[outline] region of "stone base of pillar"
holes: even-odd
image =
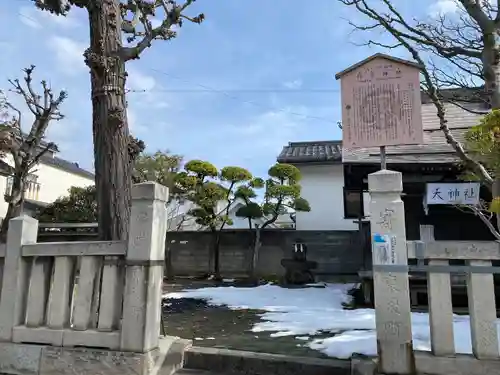
[[[93,374],[116,375],[154,375],[159,374],[171,375],[182,366],[184,349],[192,343],[188,340],[182,340],[168,336],[160,338],[160,347],[147,353],[138,353],[86,348],[72,348],[10,343],[0,343],[0,374],[53,375],[81,374],[86,375]]]

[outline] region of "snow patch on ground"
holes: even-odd
[[[261,321],[254,325],[252,332],[271,332],[271,337],[294,336],[312,349],[320,351],[331,357],[342,358],[349,358],[355,353],[373,356],[377,352],[375,325],[375,311],[371,309],[343,310],[343,304],[351,301],[348,291],[353,288],[354,284],[325,284],[325,288],[311,288],[289,289],[270,284],[252,288],[222,287],[205,288],[166,294],[163,298],[190,298],[206,300],[209,304],[219,306],[224,305],[233,310],[249,309],[266,311],[260,315]],[[412,313],[413,346],[417,350],[430,351],[430,340],[429,317],[427,313]],[[455,347],[457,353],[472,354],[469,316],[454,316]],[[311,337],[320,333],[330,333],[331,337],[319,339]]]
[[[296,337],[295,338],[295,339],[305,341],[307,341],[311,338],[308,336],[298,336]]]

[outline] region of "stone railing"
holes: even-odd
[[[382,170],[368,176],[371,197],[370,208],[371,215],[372,249],[379,373],[410,375],[418,374],[494,374],[500,366],[500,360],[493,274],[500,273],[498,267],[493,267],[491,262],[500,260],[500,242],[435,241],[431,227],[423,228],[422,241],[406,241],[404,205],[401,196],[403,184],[401,172]],[[431,356],[413,350],[412,317],[410,302],[409,272],[427,273],[429,308],[429,320],[431,339]],[[465,280],[467,288],[472,350],[473,356],[456,356],[454,330],[450,274],[466,275]],[[465,266],[450,265],[450,260],[461,260],[466,262]],[[408,259],[418,259],[417,266],[409,266]]]
[[[452,356],[456,354],[455,349],[453,319],[453,312],[450,274],[454,273],[464,275],[467,287],[470,322],[472,348],[474,355],[477,359],[500,359],[496,319],[495,292],[493,274],[500,270],[496,267],[492,267],[492,260],[500,260],[500,243],[493,241],[432,241],[428,242],[418,241],[408,241],[408,259],[428,260],[428,266],[413,267],[428,273],[427,282],[432,353],[437,356]],[[451,266],[449,260],[462,260],[466,262],[465,266]]]
[[[168,189],[152,182],[134,185],[129,242],[91,242],[37,243],[38,220],[25,216],[11,219],[6,245],[0,246],[0,278],[1,282],[0,317],[0,342],[37,344],[61,347],[80,347],[99,348],[139,353],[144,353],[158,347],[160,331],[160,312],[166,228],[167,221],[165,203],[168,197]]]

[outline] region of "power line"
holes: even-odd
[[[309,93],[338,93],[341,91],[337,89],[216,89],[218,94],[221,91],[227,93],[281,93],[289,94],[288,93],[294,94]],[[133,90],[132,88],[131,92],[161,92],[184,93],[200,93],[213,92],[213,90],[203,89],[163,89],[141,90]]]
[[[29,20],[38,24],[39,22],[39,21],[32,17],[26,15],[20,12],[18,12],[18,15]]]
[[[337,124],[338,122],[323,117],[307,115],[299,112],[292,111],[282,108],[278,108],[261,104],[254,101],[245,100],[230,94],[231,93],[292,93],[296,94],[301,93],[339,93],[340,90],[336,89],[228,89],[222,90],[213,88],[209,86],[181,78],[165,72],[152,68],[149,69],[155,72],[161,74],[188,84],[192,84],[199,87],[199,89],[172,89],[142,90],[129,90],[128,93],[149,92],[162,92],[185,93],[200,93],[211,92],[221,94],[231,99],[262,108],[308,119],[318,120],[330,123]],[[18,11],[18,15],[34,22],[38,23],[37,20]]]
[[[155,72],[161,74],[188,84],[192,84],[199,87],[204,90],[210,92],[218,93],[227,97],[233,100],[240,101],[244,103],[250,104],[255,106],[264,108],[268,110],[281,112],[309,119],[319,120],[335,124],[338,122],[323,117],[307,115],[302,113],[292,111],[282,108],[277,108],[261,104],[253,101],[245,100],[230,94],[227,90],[216,89],[206,85],[184,79],[162,71],[152,68],[149,69]]]

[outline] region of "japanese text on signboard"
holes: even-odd
[[[428,204],[449,204],[447,205],[460,204],[475,205],[479,203],[480,183],[471,182],[471,183],[427,183],[426,202]]]
[[[419,79],[419,69],[407,64],[396,63],[383,58],[375,58],[341,77],[343,148],[352,148],[397,145],[414,144],[419,144],[423,143],[420,88]]]

